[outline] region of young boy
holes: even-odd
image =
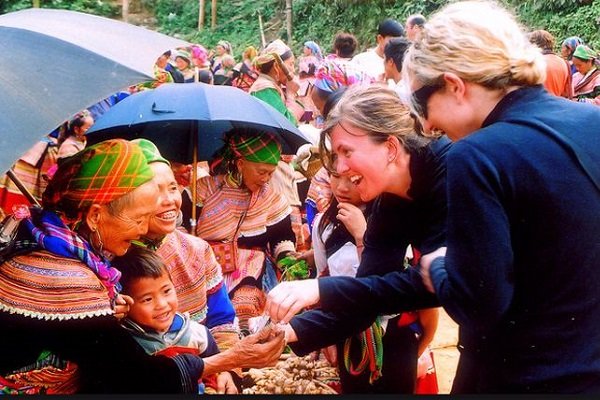
[[[158,354],[168,356],[184,353],[190,353],[205,357],[219,353],[219,349],[213,337],[206,327],[190,319],[188,314],[177,313],[178,300],[173,282],[166,266],[160,257],[152,251],[140,246],[133,245],[125,255],[115,258],[111,265],[121,271],[122,276],[120,281],[123,287],[122,293],[128,295],[134,299],[127,316],[122,322],[123,327],[128,330],[139,344],[145,349],[148,354]],[[216,376],[212,376],[199,381],[199,391],[203,394],[205,388],[216,389]],[[206,392],[215,392],[210,389]]]

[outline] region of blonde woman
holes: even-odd
[[[511,14],[493,3],[472,1],[452,3],[433,16],[425,26],[419,41],[406,52],[402,78],[411,92],[407,98],[428,129],[441,129],[456,142],[447,155],[447,185],[448,219],[447,246],[420,258],[422,280],[460,327],[461,356],[452,393],[535,392],[600,392],[600,298],[597,293],[600,282],[599,258],[600,176],[594,167],[600,163],[600,114],[595,106],[575,103],[549,94],[543,87],[545,68],[541,53],[531,45]],[[382,278],[372,277],[354,281],[341,277],[278,286],[270,293],[267,308],[275,321],[287,321],[299,306],[319,301],[322,308],[355,314],[362,313],[393,312],[411,307],[420,284],[410,273],[392,273]],[[332,147],[340,162],[365,151],[346,148],[332,135]],[[367,176],[349,168],[342,172],[353,177],[365,195],[373,190]],[[296,290],[301,290],[304,300],[297,301]]]

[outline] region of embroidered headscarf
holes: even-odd
[[[586,61],[591,60],[597,58],[597,53],[588,47],[582,44],[577,46],[572,56]]]
[[[170,162],[161,155],[159,150],[154,143],[148,140],[143,138],[136,139],[132,140],[131,139],[131,143],[138,145],[141,149],[145,157],[148,164],[156,162],[161,162],[165,163],[170,166]]]
[[[281,157],[281,147],[279,143],[271,133],[250,129],[244,129],[234,128],[225,134],[225,144],[221,149],[216,152],[210,167],[213,173],[223,162],[227,163],[242,158],[252,162],[263,163],[277,165]]]
[[[571,58],[573,53],[577,47],[577,46],[582,44],[584,43],[582,39],[576,36],[566,38],[561,45],[567,47],[570,51],[569,59]]]
[[[313,55],[319,59],[320,60],[323,58],[322,53],[320,47],[316,42],[312,41],[305,41],[304,46],[310,49]]]
[[[267,46],[254,60],[254,65],[259,68],[260,66],[277,59],[279,57],[283,61],[291,57],[293,54],[290,48],[280,39],[276,39]]]
[[[373,79],[365,72],[355,67],[351,64],[341,64],[331,60],[324,60],[316,71],[314,85],[318,88],[326,92],[331,93],[342,87],[363,83],[372,83]]]
[[[114,139],[105,141],[89,147],[70,157],[63,159],[42,197],[42,204],[45,209],[62,212],[68,217],[72,219],[93,204],[106,204],[124,195],[152,179],[154,174],[148,165],[141,148],[137,145],[122,139]]]

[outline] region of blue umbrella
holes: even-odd
[[[167,159],[187,164],[191,164],[197,160],[209,160],[215,151],[223,145],[223,133],[235,127],[256,127],[272,133],[281,141],[283,154],[294,154],[300,145],[310,143],[310,139],[273,107],[237,88],[226,86],[218,86],[201,83],[173,84],[162,84],[156,89],[143,91],[130,96],[115,105],[98,119],[87,134],[89,144],[112,138],[134,139],[140,137],[153,141]]]

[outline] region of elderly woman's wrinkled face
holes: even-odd
[[[253,162],[243,159],[239,159],[237,162],[238,171],[241,171],[243,183],[251,192],[256,192],[262,188],[267,183],[271,180],[273,174],[277,167],[276,165],[264,163]]]
[[[150,164],[151,168],[154,173],[154,180],[158,185],[159,192],[158,205],[154,215],[150,219],[148,230],[148,237],[159,237],[172,232],[176,229],[177,219],[182,203],[182,199],[176,179],[170,166],[162,162],[154,162]]]
[[[126,206],[116,215],[112,215],[106,205],[102,206],[100,210],[100,217],[98,225],[98,231],[102,240],[104,249],[117,256],[125,254],[131,245],[131,241],[138,239],[147,233],[150,218],[155,214],[157,206],[157,199],[160,195],[156,181],[152,180],[140,186],[133,191],[130,203]]]

